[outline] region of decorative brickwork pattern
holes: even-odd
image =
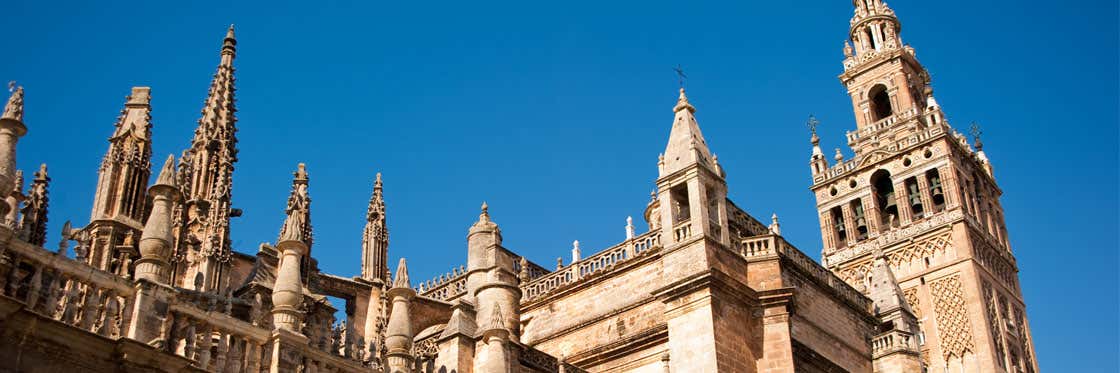
[[[995,360],[1000,367],[1005,367],[1005,351],[1000,331],[1000,317],[996,297],[989,282],[985,280],[981,282],[982,288],[982,297],[986,304],[987,314],[989,321],[990,334],[995,352]]]
[[[974,343],[970,324],[965,306],[965,299],[959,273],[949,276],[930,283],[930,287],[933,300],[939,337],[943,358],[947,360],[951,356],[964,357],[965,353],[974,351]]]
[[[909,305],[914,314],[915,317],[920,318],[922,317],[922,312],[920,308],[920,301],[918,297],[917,290],[919,290],[915,287],[916,288],[912,288],[904,290],[904,296],[906,301]]]

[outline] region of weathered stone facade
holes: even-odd
[[[625,241],[585,257],[575,241],[570,262],[548,270],[503,246],[502,231],[485,204],[467,233],[466,264],[430,281],[410,281],[405,259],[389,272],[385,193],[380,173],[376,176],[363,233],[360,276],[344,277],[321,272],[314,257],[309,170],[297,165],[278,238],[251,255],[231,251],[229,220],[241,214],[232,205],[232,171],[237,158],[233,63],[237,42],[231,27],[223,41],[221,58],[190,147],[177,161],[169,155],[151,186],[151,89],[137,86],[127,99],[100,170],[90,223],[82,228],[64,227],[58,250],[45,249],[48,176],[43,166],[26,194],[14,161],[17,140],[25,134],[22,87],[14,90],[0,117],[0,195],[8,196],[0,206],[0,349],[1,371],[50,372],[76,368],[81,371],[340,372],[973,372],[1037,372],[1037,368],[992,169],[977,139],[975,149],[949,126],[932,96],[928,74],[898,37],[899,21],[881,0],[858,0],[841,79],[852,95],[858,129],[847,137],[856,157],[845,162],[837,149],[836,166],[826,161],[814,129],[811,167],[822,226],[823,266],[784,240],[776,215],[765,225],[729,200],[726,174],[701,133],[694,106],[680,89],[665,150],[659,157],[655,192],[644,213],[648,231],[639,234],[629,218]],[[327,297],[343,298],[344,304],[331,304]]]

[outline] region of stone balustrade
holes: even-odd
[[[871,340],[872,352],[873,357],[875,358],[895,352],[900,351],[916,351],[915,337],[911,334],[897,330],[892,330],[876,336]]]
[[[23,301],[27,309],[66,324],[110,338],[121,337],[131,320],[131,311],[135,293],[130,281],[106,272],[94,269],[81,262],[67,258],[63,252],[52,252],[25,242],[11,239],[13,232],[4,228],[0,234],[7,243],[0,245],[0,259],[7,275],[3,277],[2,293],[14,299]]]
[[[467,277],[465,272],[461,272],[455,277],[439,283],[432,287],[421,287],[419,294],[422,296],[443,301],[451,301],[465,294],[467,290]]]
[[[674,238],[675,242],[680,242],[692,236],[692,230],[691,221],[686,220],[676,224],[673,229]]]
[[[159,289],[157,302],[164,305],[148,311],[167,312],[154,320],[162,320],[154,339],[141,342],[193,361],[196,367],[213,372],[257,372],[267,368],[272,352],[272,332],[259,302],[252,303],[229,296],[151,284],[147,285],[100,270],[66,256],[65,247],[56,252],[15,239],[12,230],[0,226],[0,293],[22,302],[26,309],[49,318],[110,339],[131,338],[143,317],[133,314],[141,288],[153,286]],[[330,332],[320,333],[311,329],[319,324],[308,323],[308,343],[294,346],[292,353],[301,356],[305,372],[368,372],[371,368],[361,352],[361,337],[354,346],[342,340],[347,333]],[[233,307],[249,307],[250,322],[233,316]]]
[[[771,235],[765,235],[746,238],[740,241],[741,242],[738,246],[739,254],[749,259],[752,258],[777,254],[776,248],[778,241],[778,236],[770,234]]]
[[[556,290],[577,282],[590,276],[610,271],[621,263],[655,250],[661,247],[660,231],[650,231],[576,262],[572,263],[549,274],[533,280],[526,284],[522,284],[523,301],[530,301],[544,296]]]

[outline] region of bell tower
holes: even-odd
[[[681,243],[700,236],[729,246],[729,238],[726,232],[727,211],[726,200],[727,189],[724,172],[718,163],[717,157],[710,152],[694,114],[696,110],[689,102],[682,87],[677,103],[673,108],[674,120],[665,152],[658,159],[657,199],[660,206],[666,206],[660,212],[660,216],[650,216],[649,219],[660,219],[660,224],[655,224],[663,230],[663,236],[670,242]]]
[[[844,48],[843,73],[838,77],[850,95],[857,128],[845,136],[853,156],[847,159],[838,147],[831,163],[825,156],[815,131],[816,119],[810,119],[813,148],[809,162],[813,181],[811,189],[816,197],[823,243],[822,264],[853,286],[869,295],[877,288],[883,289],[883,273],[891,273],[918,325],[918,350],[928,372],[1037,372],[1037,365],[1019,283],[1017,264],[1009,242],[993,168],[980,143],[978,126],[973,128],[974,145],[950,126],[933,96],[929,72],[917,60],[915,50],[901,41],[901,25],[893,10],[880,0],[853,0],[855,12]],[[890,271],[876,270],[877,264],[888,266]]]

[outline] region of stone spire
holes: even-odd
[[[185,229],[175,247],[176,257],[185,259],[178,262],[183,267],[176,271],[180,285],[187,286],[196,273],[203,273],[206,280],[202,290],[215,291],[226,288],[230,269],[231,245],[229,234],[229,221],[231,217],[240,215],[240,211],[231,207],[232,174],[237,155],[234,61],[237,43],[231,26],[223,40],[219,64],[212,80],[190,147],[184,151],[180,160],[178,178],[184,197],[182,223]]]
[[[48,175],[46,164],[41,164],[39,169],[34,175],[30,191],[28,192],[26,205],[23,209],[20,223],[21,229],[21,238],[27,242],[37,246],[43,246],[46,242],[46,235],[48,204],[49,203],[48,188],[51,180]]]
[[[173,238],[173,205],[180,196],[174,177],[174,156],[169,155],[157,178],[156,183],[149,188],[148,192],[152,197],[152,210],[145,224],[139,243],[140,258],[136,265],[136,278],[166,284],[169,279],[169,262]]]
[[[127,275],[127,269],[121,263],[137,256],[136,248],[122,244],[128,236],[140,235],[145,214],[148,210],[146,189],[151,172],[151,92],[149,87],[133,87],[117,120],[113,134],[108,139],[109,145],[98,171],[98,178],[89,225],[84,229],[91,234],[92,255],[87,259],[90,265],[103,270],[116,272],[121,275]],[[109,268],[116,262],[116,268]]]
[[[27,128],[23,122],[24,100],[24,91],[22,86],[17,87],[14,82],[10,82],[9,87],[12,92],[0,117],[0,196],[8,196],[14,189],[16,166],[16,148],[19,138],[26,134]],[[0,204],[0,216],[5,216],[11,208],[6,204]]]
[[[387,270],[387,252],[389,240],[387,225],[386,208],[383,196],[381,173],[377,173],[372,194],[368,205],[366,217],[366,224],[363,231],[362,248],[362,278],[368,281],[383,278]]]
[[[872,281],[868,290],[869,297],[873,302],[874,310],[876,314],[881,314],[893,311],[897,309],[902,309],[913,314],[901,290],[893,273],[888,264],[886,256],[880,252],[876,258],[871,273],[871,277]]]
[[[678,101],[673,110],[675,114],[668,144],[663,155],[663,166],[661,164],[659,176],[666,176],[695,164],[700,164],[715,172],[716,168],[711,154],[694,115],[696,109],[690,104],[683,88],[681,88]]]
[[[414,334],[411,324],[411,301],[416,292],[410,287],[405,259],[401,258],[399,262],[392,288],[387,293],[392,303],[391,313],[388,322],[385,342],[388,373],[410,372],[414,358],[411,354],[412,341]]]

